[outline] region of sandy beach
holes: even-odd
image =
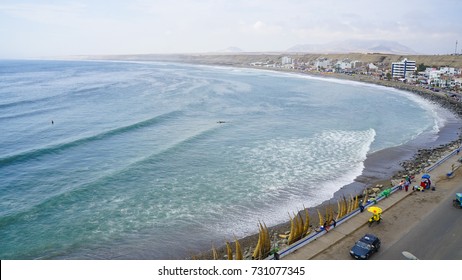
[[[425,170],[448,153],[458,148],[462,144],[461,125],[460,120],[446,125],[440,132],[438,138],[431,147],[421,147],[412,144],[388,149],[369,155],[365,163],[365,168],[362,175],[357,178],[354,183],[343,187],[333,195],[331,199],[315,207],[308,208],[310,215],[312,228],[316,227],[318,222],[316,213],[319,208],[322,214],[327,205],[336,205],[339,198],[358,195],[362,195],[364,190],[378,185],[384,188],[391,187],[396,180],[400,180],[406,175],[412,175],[418,179]],[[460,182],[460,168],[455,174],[456,178],[446,182],[444,178],[448,168],[442,166],[434,170],[433,178],[438,178],[436,182],[439,186],[437,192],[428,192],[420,196],[410,195],[392,207],[388,213],[400,213],[409,207],[418,209],[434,207],[444,199],[458,185],[453,182]],[[438,93],[419,87],[408,85],[398,82],[378,80],[367,76],[354,76],[339,74],[307,73],[311,75],[329,78],[345,79],[391,87],[417,94],[431,102],[435,102],[448,109],[462,119],[462,104],[448,99],[444,94]],[[397,222],[395,218],[387,228],[385,240],[397,240],[419,221],[414,215],[389,214],[395,217],[401,217]],[[316,254],[316,259],[342,259],[350,257],[341,251],[350,248],[353,240],[357,238],[357,234],[351,234],[331,246],[322,253]],[[269,232],[272,239],[272,245],[282,250],[286,247],[285,241],[277,236],[290,231],[290,221],[286,222],[269,228]],[[239,239],[244,255],[244,259],[251,259],[251,255],[258,240],[258,233]],[[191,259],[213,259],[211,250],[192,255]],[[223,259],[227,258],[224,244],[215,244],[219,256]],[[303,255],[292,254],[291,259],[310,259]],[[430,197],[422,200],[423,195]],[[308,245],[305,250],[310,250]]]

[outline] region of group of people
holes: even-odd
[[[320,227],[320,231],[324,231],[328,232],[332,225],[333,228],[335,228],[337,223],[335,219],[332,219],[332,224],[329,224],[326,220],[323,225],[323,226]]]
[[[412,177],[408,175],[406,175],[405,179],[400,181],[399,188],[401,191],[404,188],[406,192],[408,191],[410,184],[411,186]]]
[[[423,191],[431,188],[431,182],[430,178],[422,178],[422,179],[419,186],[413,186],[412,189],[414,191]],[[408,175],[404,178],[406,179],[401,180],[399,187],[400,190],[404,189],[407,192],[409,189],[409,187],[411,184],[413,177],[412,177]]]
[[[429,178],[424,178],[423,180],[422,178],[422,182],[421,180],[420,186],[414,186],[413,191],[424,191],[428,189],[430,189],[431,185],[431,182]]]

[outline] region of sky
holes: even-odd
[[[459,54],[462,46],[462,0],[389,0],[385,1],[365,0],[125,0],[104,1],[100,0],[0,0],[0,58],[21,58],[80,55],[171,53],[197,53],[221,51],[231,47],[237,47],[247,52],[257,52],[284,51],[297,44],[325,44],[330,42],[346,40],[386,40],[395,41],[423,54],[443,54],[454,53],[457,40]]]

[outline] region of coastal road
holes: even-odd
[[[402,251],[406,251],[410,252],[418,258],[426,260],[462,260],[462,209],[458,209],[452,206],[452,201],[455,196],[455,192],[462,192],[462,181],[459,187],[454,191],[452,195],[447,198],[426,217],[407,234],[390,247],[378,254],[375,259],[388,260],[401,260],[406,258],[402,255]]]
[[[353,233],[346,235],[343,239],[329,247],[312,258],[316,260],[350,260],[349,251],[353,244],[366,233],[371,233],[379,237],[383,241],[379,252],[373,255],[370,259],[377,260],[406,260],[401,252],[406,251],[410,252],[420,259],[433,260],[462,260],[462,209],[458,209],[452,206],[452,201],[455,197],[455,192],[462,192],[462,181],[459,175],[450,180],[438,182],[436,191],[413,192],[396,204],[386,210],[383,215],[384,219],[381,224],[370,227],[366,225],[357,228]],[[369,217],[369,212],[360,214],[365,222]]]

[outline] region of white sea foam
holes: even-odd
[[[364,167],[364,161],[372,143],[375,137],[375,133],[373,129],[362,131],[348,131],[332,130],[319,133],[310,138],[276,139],[262,142],[251,149],[243,151],[243,167],[248,168],[259,181],[249,183],[259,185],[258,189],[248,191],[251,197],[254,192],[258,192],[259,201],[251,201],[255,207],[250,204],[243,210],[227,212],[233,216],[226,218],[226,222],[233,221],[233,234],[237,231],[241,234],[245,234],[255,230],[255,223],[262,218],[270,226],[287,220],[287,212],[292,212],[301,209],[302,205],[309,207],[319,204],[331,198],[333,193],[343,186],[353,182],[355,178],[361,174]],[[222,228],[219,222],[218,228]]]

